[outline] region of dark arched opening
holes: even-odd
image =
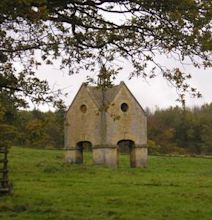
[[[84,157],[83,152],[86,151],[90,151],[91,153],[92,149],[92,143],[88,141],[80,141],[82,142],[78,142],[76,146],[78,151],[77,154],[77,163],[83,163],[84,161]]]
[[[118,149],[120,154],[128,154],[130,159],[130,167],[135,167],[135,156],[134,149],[135,145],[134,141],[130,140],[121,140],[116,144],[118,145]]]

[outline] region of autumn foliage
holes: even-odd
[[[148,135],[149,149],[150,153],[166,153],[183,154],[187,153],[192,154],[212,154],[212,103],[210,104],[206,104],[200,107],[195,107],[191,109],[182,109],[178,107],[173,108],[171,107],[167,109],[163,110],[158,109],[153,113],[148,112]]]

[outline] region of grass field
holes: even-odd
[[[102,166],[97,166],[92,164],[90,152],[85,155],[86,164],[82,165],[69,165],[64,163],[64,151],[42,150],[36,150],[24,148],[17,148],[13,147],[10,151],[9,155],[10,161],[10,180],[13,184],[13,194],[9,196],[0,197],[0,219],[5,220],[11,220],[15,219],[24,220],[89,220],[123,219],[160,220],[164,219],[177,220],[189,219],[212,220],[212,159],[200,158],[183,157],[149,156],[149,164],[147,169],[129,168],[129,158],[125,155],[121,156],[119,169],[113,169]]]

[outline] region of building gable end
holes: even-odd
[[[139,102],[138,101],[129,89],[126,84],[122,81],[121,81],[119,90],[115,96],[114,95],[114,99],[117,97],[122,88],[125,88],[135,102],[137,103],[141,110],[144,114],[145,116],[146,114],[146,113]]]
[[[79,97],[80,95],[83,91],[84,90],[86,90],[86,92],[92,101],[93,104],[98,107],[95,101],[89,93],[87,88],[87,84],[85,83],[83,83],[79,89],[73,100],[71,104],[66,112],[65,116],[65,118],[69,111],[72,109],[72,108],[74,104]]]

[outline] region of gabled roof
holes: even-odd
[[[98,106],[99,107],[101,107],[103,103],[103,102],[107,105],[108,105],[112,102],[119,91],[121,87],[121,85],[115,85],[114,87],[108,88],[104,90],[104,94],[103,96],[103,92],[101,88],[92,86],[87,86],[87,89],[91,97]]]
[[[100,87],[92,86],[88,86],[87,84],[83,83],[81,86],[68,110],[68,112],[74,102],[77,98],[80,92],[83,88],[87,90],[89,95],[94,103],[96,104],[98,108],[101,108],[103,104],[103,103],[107,105],[111,104],[123,86],[124,87],[125,87],[129,93],[139,106],[144,113],[146,113],[145,112],[140,104],[123,81],[118,85],[115,85],[110,88],[105,89],[103,93],[102,89]]]

